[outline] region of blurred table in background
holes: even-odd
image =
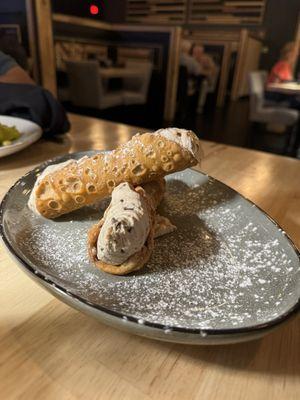
[[[290,82],[286,83],[277,83],[269,84],[266,89],[266,90],[270,92],[275,92],[290,95],[299,95],[300,97],[300,83],[294,82]]]
[[[121,67],[109,67],[107,68],[99,68],[99,72],[102,77],[106,79],[119,78],[132,78],[137,77],[140,75],[144,75],[144,71],[142,68],[138,69],[139,68]]]
[[[300,317],[290,321],[273,333],[258,341],[227,346],[201,347],[158,342],[131,335],[108,327],[60,302],[28,278],[9,257],[5,250],[0,246],[0,352],[1,356],[0,375],[0,388],[1,398],[7,400],[27,399],[34,400],[79,400],[84,399],[123,400],[220,400],[295,400],[300,398],[300,361],[299,357],[300,339]],[[201,170],[228,184],[267,211],[300,247],[300,160],[203,141],[204,157]],[[134,133],[145,131],[135,127],[71,114],[72,131],[59,140],[50,142],[43,139],[21,152],[0,160],[0,199],[18,178],[42,162],[65,153],[93,149],[109,150],[130,139]]]

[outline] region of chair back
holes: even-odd
[[[81,61],[67,61],[66,63],[70,86],[70,98],[73,104],[77,106],[85,107],[98,108],[100,99],[103,95],[103,88],[100,77],[99,70],[99,65],[97,61],[91,60],[83,60]]]
[[[249,82],[250,104],[250,121],[255,122],[269,124],[276,124],[281,125],[285,127],[292,126],[296,124],[299,118],[299,111],[292,109],[280,104],[271,106],[266,106],[264,103],[264,94],[266,82],[267,74],[265,71],[254,71],[249,74]]]
[[[144,96],[145,101],[146,101],[151,78],[152,74],[153,66],[151,62],[145,61],[128,60],[126,63],[126,67],[136,69],[141,72],[136,77],[132,78],[125,78],[123,81],[123,86],[124,90],[134,91]]]
[[[264,106],[264,94],[267,77],[267,71],[254,71],[249,73],[249,83],[250,105],[250,120],[255,120],[256,115],[262,111]]]

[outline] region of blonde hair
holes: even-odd
[[[282,59],[286,59],[289,54],[290,53],[296,50],[297,45],[296,42],[287,42],[282,48],[280,52],[280,58]]]
[[[188,40],[182,39],[181,42],[181,51],[184,53],[189,53],[191,49],[192,45],[192,43]]]

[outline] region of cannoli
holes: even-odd
[[[155,181],[152,181],[145,184],[141,185],[152,202],[153,207],[156,209],[160,203],[164,195],[166,183],[162,178]],[[155,215],[154,238],[156,238],[165,235],[174,231],[178,228],[171,223],[169,219],[157,213]]]
[[[29,207],[46,218],[54,218],[93,203],[110,195],[115,187],[123,182],[127,182],[134,186],[140,185],[150,181],[156,180],[168,174],[196,165],[202,159],[202,153],[199,138],[191,131],[173,128],[159,130],[153,133],[137,134],[128,142],[109,153],[100,153],[91,157],[85,157],[79,161],[73,160],[66,165],[53,166],[51,171],[47,170],[40,176],[30,196]]]
[[[163,178],[159,180],[147,183],[141,187],[134,189],[127,183],[123,183],[113,190],[111,203],[100,222],[93,226],[88,233],[88,248],[90,258],[95,265],[106,272],[119,275],[124,275],[137,270],[143,267],[150,257],[154,245],[153,240],[154,238],[174,231],[176,228],[168,219],[155,213],[155,209],[159,204],[164,194],[165,188],[165,182]]]
[[[142,268],[149,259],[151,255],[154,245],[155,211],[153,206],[154,202],[141,186],[136,188],[125,182],[116,187],[112,193],[111,202],[100,222],[93,226],[88,233],[88,248],[90,258],[96,267],[108,273],[119,275],[124,275]]]

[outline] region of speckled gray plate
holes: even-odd
[[[72,306],[95,317],[105,323],[133,333],[161,340],[197,344],[216,344],[243,341],[260,337],[287,319],[299,309],[300,287],[300,269],[299,254],[286,234],[265,214],[253,204],[225,185],[199,172],[189,170],[171,175],[167,179],[167,192],[160,208],[161,213],[169,217],[178,227],[177,231],[157,240],[151,260],[141,272],[124,277],[112,276],[95,269],[87,258],[87,229],[100,218],[107,204],[107,200],[97,207],[88,207],[53,221],[37,217],[27,208],[26,204],[37,173],[44,169],[44,165],[22,178],[12,187],[3,200],[0,211],[1,232],[4,243],[24,271],[60,299]],[[59,158],[52,162],[61,162],[71,157],[78,158],[92,151]]]

